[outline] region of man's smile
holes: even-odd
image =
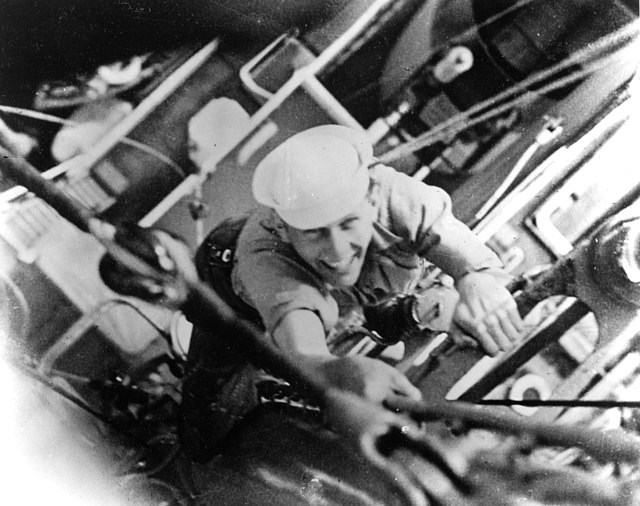
[[[325,260],[320,260],[320,262],[324,267],[336,272],[340,273],[344,273],[348,272],[352,264],[355,260],[358,255],[354,254],[342,260],[332,262]]]
[[[309,266],[327,283],[334,286],[352,286],[357,282],[373,232],[373,220],[375,208],[367,199],[363,199],[360,205],[352,212],[337,220],[319,228],[302,230],[287,226],[286,230],[286,237],[303,261]]]

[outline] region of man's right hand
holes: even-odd
[[[389,365],[376,359],[360,356],[338,357],[331,355],[327,347],[322,323],[314,312],[307,310],[295,310],[286,315],[272,334],[273,341],[281,350],[294,357],[303,369],[307,369],[315,376],[319,378],[328,389],[334,388],[353,393],[364,399],[380,403],[386,398],[392,395],[401,395],[417,400],[421,399],[421,393],[404,375]]]
[[[340,390],[351,392],[365,399],[375,402],[380,403],[391,395],[405,396],[415,400],[420,400],[422,396],[420,391],[401,373],[389,365],[376,359],[360,356],[340,357],[326,356],[308,357],[304,360],[309,360],[308,365],[313,368],[325,379],[326,383]]]

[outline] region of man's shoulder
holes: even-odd
[[[249,213],[247,220],[241,235],[241,241],[254,240],[264,238],[273,240],[279,237],[282,226],[272,209],[264,206],[258,206]]]
[[[267,259],[275,260],[276,257],[289,257],[293,255],[292,247],[286,239],[282,222],[276,217],[274,210],[261,206],[251,213],[238,239],[237,246],[237,253],[236,258],[240,261],[244,259],[255,258],[260,257],[262,262],[266,261],[265,254],[267,254]]]
[[[444,190],[427,184],[393,168],[382,164],[377,164],[370,169],[371,178],[377,188],[380,205],[387,208],[390,213],[398,212],[402,214],[415,214],[419,208],[434,206],[440,209],[442,202],[449,198]]]
[[[378,163],[372,166],[371,166],[369,170],[371,178],[382,181],[385,180],[393,180],[394,178],[401,177],[402,173],[398,171],[394,168],[380,163]]]

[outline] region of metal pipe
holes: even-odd
[[[389,408],[407,413],[425,420],[441,419],[460,420],[471,426],[496,430],[508,434],[532,435],[538,443],[555,446],[577,447],[603,462],[618,462],[622,461],[633,463],[640,461],[640,438],[620,431],[601,431],[583,426],[573,427],[541,423],[507,412],[497,411],[484,407],[458,402],[432,405],[398,396],[394,396],[384,401]]]
[[[316,102],[330,117],[338,123],[364,132],[364,128],[360,124],[342,104],[325,88],[315,76],[311,76],[302,82],[302,87]]]
[[[30,164],[22,158],[16,157],[0,145],[0,168],[3,174],[39,196],[48,203],[61,215],[85,232],[90,232],[89,223],[94,217],[92,212],[83,205],[67,196],[63,191],[50,181],[46,179]]]
[[[124,120],[119,123],[94,145],[82,160],[82,166],[74,167],[70,172],[74,177],[86,174],[88,170],[104,157],[123,138],[166,99],[172,93],[215,52],[219,45],[219,39],[216,38],[200,49],[166,79],[137,106]]]
[[[278,109],[292,93],[296,91],[308,78],[314,77],[339,54],[353,42],[370,24],[377,16],[393,3],[393,0],[376,0],[357,21],[309,64],[296,70],[288,81],[274,93],[270,99],[251,117],[243,133],[236,144],[230,147],[220,158],[221,159],[228,155],[237,145],[247,141],[250,136],[255,132],[268,120],[272,113]]]
[[[154,280],[164,280],[171,285],[173,301],[186,305],[201,325],[212,329],[218,334],[233,336],[234,345],[239,346],[253,363],[282,373],[296,385],[302,392],[320,400],[330,387],[326,380],[308,370],[303,369],[293,359],[282,353],[269,341],[262,337],[263,332],[256,326],[247,321],[237,318],[235,313],[213,290],[196,279],[172,279],[168,273],[159,271],[115,241],[116,227],[95,217],[94,213],[68,196],[51,181],[46,179],[31,165],[22,159],[14,157],[0,146],[0,170],[6,175],[27,188],[52,207],[79,229],[89,233],[101,242],[111,256],[131,271]]]

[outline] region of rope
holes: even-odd
[[[413,140],[400,145],[379,156],[380,163],[388,163],[393,160],[400,158],[503,113],[511,109],[522,102],[530,99],[525,93],[535,85],[540,83],[568,68],[577,64],[582,63],[615,45],[637,37],[639,30],[640,22],[634,22],[624,27],[615,33],[602,38],[591,46],[580,51],[551,67],[535,74],[498,94],[443,122]],[[577,81],[590,74],[615,62],[616,58],[621,58],[620,54],[614,53],[603,58],[567,76],[535,89],[538,93],[543,94],[563,87]],[[497,105],[518,93],[524,94],[499,105]],[[481,115],[473,117],[476,113]]]
[[[66,119],[53,115],[33,110],[17,107],[4,105],[0,104],[0,111],[5,113],[23,116],[42,121],[59,124],[66,126],[79,126],[81,123]],[[124,144],[144,152],[154,157],[158,160],[174,169],[182,178],[186,177],[186,173],[179,164],[169,157],[155,148],[147,144],[124,136],[120,141]]]

